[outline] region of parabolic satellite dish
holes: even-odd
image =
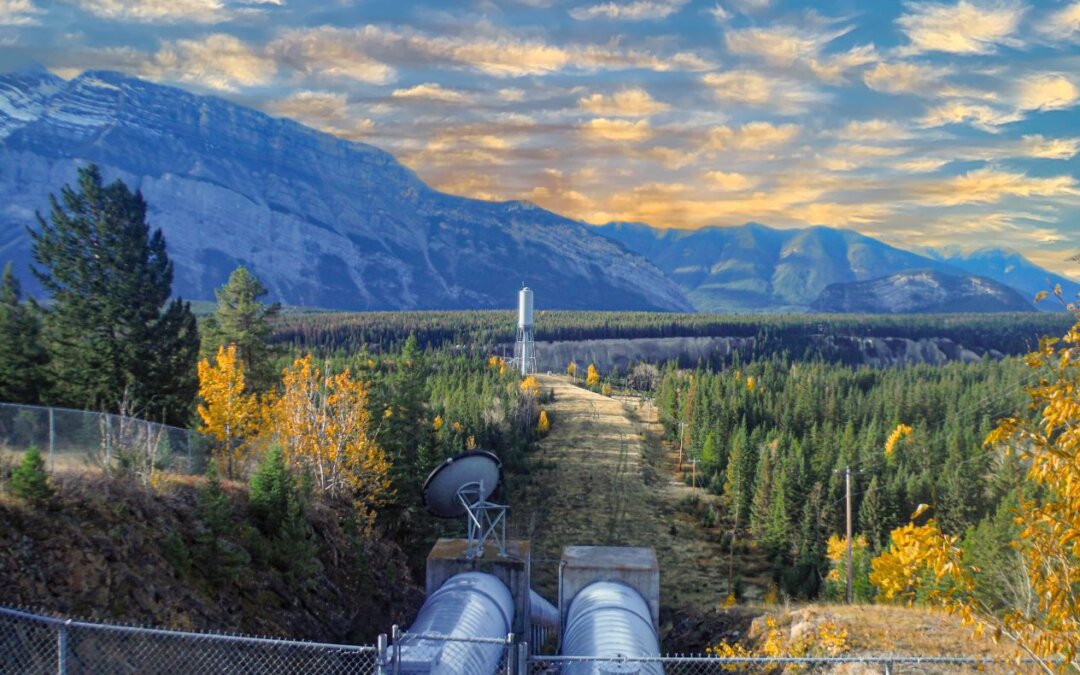
[[[482,493],[472,495],[473,499],[479,496],[479,501],[486,501],[493,493],[500,482],[502,465],[500,459],[492,452],[481,450],[472,450],[447,459],[432,471],[423,484],[423,496],[425,505],[434,516],[442,518],[457,518],[466,514],[467,510],[459,495],[461,488],[472,485],[483,487]]]

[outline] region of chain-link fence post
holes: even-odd
[[[57,671],[58,675],[67,675],[68,636],[68,626],[71,621],[70,619],[62,623],[57,625]]]
[[[516,656],[516,671],[517,675],[528,675],[529,642],[522,642],[517,645]]]
[[[516,661],[514,651],[514,633],[508,633],[506,637],[504,650],[505,662],[504,671],[505,675],[515,675],[515,669]]]
[[[887,660],[884,664],[884,675],[892,675],[892,669],[891,665],[893,665],[889,662]]]
[[[376,646],[376,675],[387,675],[387,661],[388,657],[387,652],[387,635],[384,633],[378,635]]]
[[[48,410],[48,423],[49,445],[49,459],[50,471],[55,471],[55,460],[54,456],[55,450],[55,435],[54,412],[53,408],[49,407]]]
[[[400,671],[400,648],[401,632],[399,626],[395,624],[392,627],[391,635],[392,643],[392,656],[393,660],[392,665],[392,675],[399,675]]]

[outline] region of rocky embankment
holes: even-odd
[[[580,366],[593,362],[605,374],[617,366],[623,373],[636,362],[661,363],[676,359],[685,365],[728,358],[735,352],[741,352],[745,358],[752,353],[755,343],[752,337],[680,337],[536,342],[537,369],[547,372],[562,372],[572,360]],[[847,364],[889,367],[922,364],[940,365],[954,361],[970,363],[987,356],[994,359],[1001,359],[1003,354],[993,349],[983,353],[970,349],[947,338],[928,338],[918,339],[820,335],[808,338],[807,344],[822,354]],[[513,345],[503,345],[503,349],[512,351]]]
[[[246,485],[225,483],[230,519],[218,560],[208,554],[205,525],[199,515],[199,495],[204,478],[168,478],[155,488],[144,488],[132,481],[84,475],[57,479],[58,494],[41,505],[30,505],[0,490],[0,605],[17,606],[66,616],[192,630],[228,631],[334,642],[369,643],[380,633],[413,615],[424,597],[420,589],[412,582],[401,550],[395,545],[349,531],[349,506],[314,503],[308,508],[305,563],[300,569],[275,552],[275,541],[263,537],[248,522]]]

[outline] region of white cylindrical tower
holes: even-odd
[[[536,366],[535,349],[533,335],[533,290],[523,286],[518,295],[518,320],[517,337],[515,345],[514,356],[511,365],[519,368],[522,375],[528,375],[536,372]]]
[[[519,292],[519,319],[518,326],[523,328],[533,326],[533,291],[527,287],[523,287]]]

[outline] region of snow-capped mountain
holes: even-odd
[[[848,313],[942,313],[965,312],[1025,312],[1036,310],[1019,292],[995,280],[972,275],[952,275],[933,270],[913,270],[865,281],[828,284],[811,307],[814,311]]]
[[[110,72],[87,72],[67,82],[40,69],[0,76],[0,264],[13,259],[30,289],[35,288],[26,271],[31,254],[26,227],[35,224],[34,213],[48,211],[48,195],[75,181],[77,168],[90,161],[99,165],[108,181],[116,177],[141,190],[149,205],[149,222],[163,230],[175,269],[174,292],[190,299],[210,299],[236,265],[245,264],[263,280],[274,299],[290,304],[351,309],[484,308],[513,306],[515,290],[523,281],[535,290],[538,307],[576,309],[691,310],[683,292],[650,262],[595,232],[591,227],[523,202],[487,202],[446,195],[428,187],[389,154],[371,146],[344,140],[228,102]]]

